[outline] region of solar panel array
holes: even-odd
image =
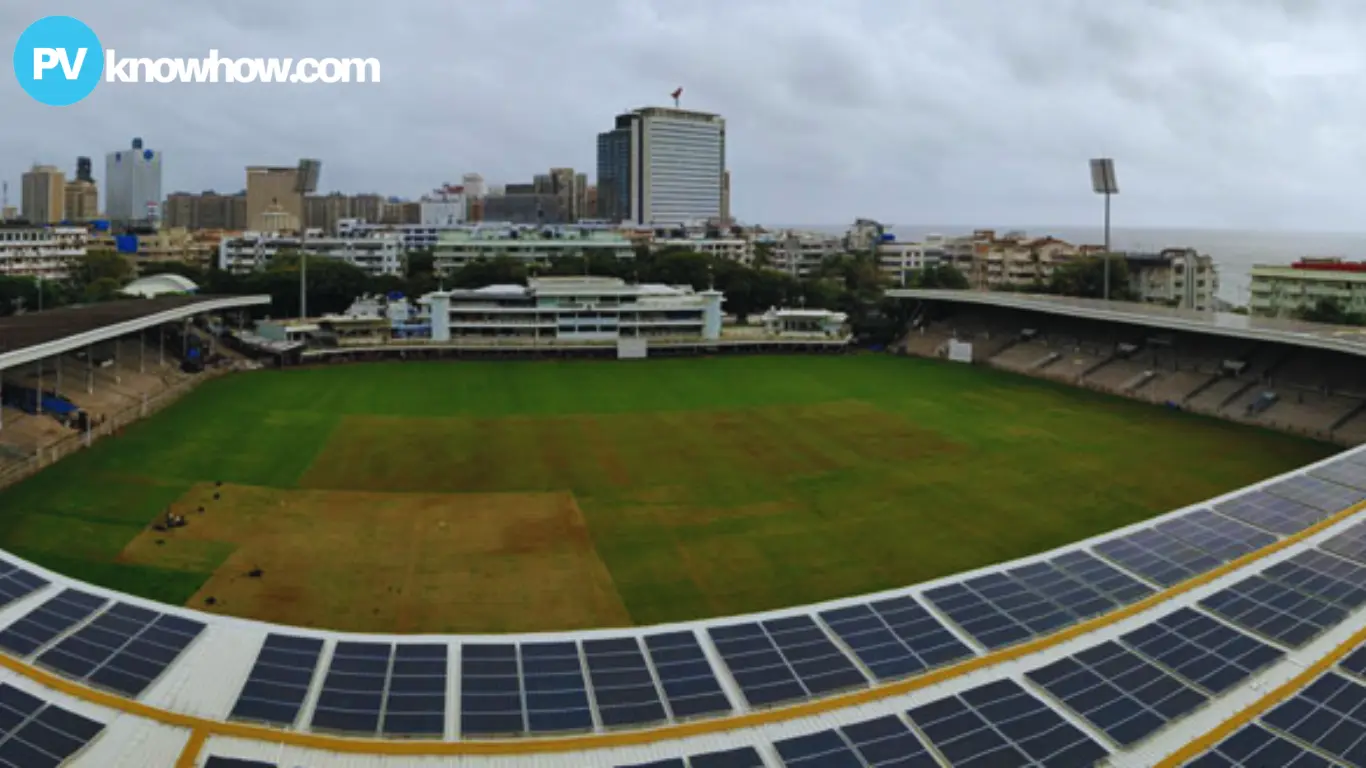
[[[5,606],[49,584],[47,580],[4,559],[0,559],[0,607]]]
[[[1334,555],[1315,549],[1310,549],[1301,552],[1264,570],[1263,574],[1275,580],[1353,611],[1366,603],[1366,568]]]
[[[1254,574],[1200,601],[1199,605],[1235,624],[1293,648],[1299,648],[1347,617],[1347,611],[1340,607],[1311,596],[1259,574]]]
[[[106,603],[106,599],[78,590],[68,588],[45,602],[0,632],[0,647],[17,656],[26,657],[88,617]]]
[[[1198,509],[1157,524],[1155,529],[1193,546],[1217,558],[1222,562],[1228,562],[1263,548],[1275,542],[1277,537],[1237,520],[1203,509]]]
[[[1044,703],[1031,695],[1013,681],[1003,679],[910,710],[908,715],[918,729],[950,764],[968,766],[1038,766],[1049,765],[1088,766],[1109,755],[1107,750]]]
[[[1263,724],[1318,750],[1353,765],[1366,765],[1366,687],[1330,672],[1263,716]]]
[[[800,615],[751,623],[712,627],[708,630],[713,642],[751,707],[774,705],[866,686],[868,680],[815,622],[810,616]]]
[[[1366,489],[1366,464],[1354,454],[1310,470],[1306,474],[1342,485],[1360,489]]]
[[[9,768],[56,768],[85,747],[103,730],[104,725],[47,702],[7,684],[0,684],[0,765]]]
[[[1035,636],[1049,633],[1078,621],[1076,615],[1038,594],[1016,579],[1003,573],[993,573],[934,588],[924,592],[926,598],[986,648],[993,649],[1027,640]]]
[[[270,633],[266,638],[245,684],[231,713],[232,718],[289,727],[293,725],[307,695],[317,667],[323,644],[322,639]]]
[[[1357,649],[1340,661],[1339,665],[1343,670],[1360,678],[1366,681],[1366,644]]]
[[[399,736],[441,738],[445,733],[448,656],[448,649],[445,643],[404,643],[396,646],[387,686],[381,732],[386,736]]]
[[[1218,744],[1208,753],[1188,764],[1187,768],[1243,768],[1247,766],[1268,766],[1276,768],[1330,768],[1333,764],[1328,760],[1307,750],[1303,746],[1274,733],[1255,723],[1245,727]]]
[[[894,714],[829,730],[774,742],[774,746],[786,768],[863,768],[867,766],[883,766],[901,768],[937,768],[939,763],[903,720]]]
[[[1206,696],[1118,643],[1106,642],[1031,672],[1026,675],[1121,746],[1129,746],[1206,703]]]
[[[1278,660],[1284,655],[1283,651],[1259,641],[1190,608],[1184,607],[1123,635],[1120,639],[1127,646],[1209,693],[1218,694],[1241,682],[1258,670]]]
[[[857,656],[879,681],[888,681],[908,676],[973,655],[972,651],[928,611],[911,597],[898,597],[821,612],[820,617]]]
[[[666,698],[669,709],[676,720],[715,715],[728,714],[733,711],[733,705],[722,689],[713,669],[693,631],[676,631],[645,636],[645,644]]]
[[[587,684],[576,645],[573,641],[522,643],[519,647],[528,729],[532,733],[555,733],[592,730],[594,723],[587,692]]]
[[[1119,605],[1127,605],[1147,597],[1155,592],[1152,588],[1084,550],[1076,549],[1059,555],[1047,561],[1052,565],[1108,596]]]
[[[1291,500],[1326,513],[1324,517],[1343,511],[1366,499],[1366,490],[1327,481],[1305,474],[1293,476],[1264,487],[1265,492]]]
[[[1323,549],[1359,563],[1366,563],[1366,521],[1352,526],[1335,535],[1322,544]]]
[[[583,641],[583,648],[599,716],[604,727],[641,726],[668,720],[659,690],[646,662],[638,640],[632,637]]]
[[[1260,490],[1256,490],[1241,494],[1235,498],[1215,505],[1214,509],[1220,513],[1279,535],[1294,535],[1327,517],[1322,510]]]
[[[1219,559],[1167,534],[1151,528],[1144,528],[1121,537],[1100,542],[1092,547],[1094,551],[1119,565],[1164,587],[1170,587],[1213,569],[1222,563]]]
[[[205,623],[124,603],[116,603],[88,623],[40,655],[36,662],[75,678],[136,698],[172,664],[205,627]]]
[[[672,758],[653,762],[619,767],[623,768],[767,768],[763,759],[753,747],[742,747],[740,748],[694,755],[687,758]]]

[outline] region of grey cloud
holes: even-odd
[[[1356,0],[1106,0],[573,0],[500,0],[496,2],[313,0],[143,0],[137,3],[70,0],[60,10],[87,21],[108,45],[132,55],[200,56],[212,46],[231,56],[374,56],[383,62],[384,83],[372,86],[100,86],[88,100],[68,108],[45,108],[24,96],[11,76],[0,76],[0,171],[16,201],[21,170],[34,160],[72,167],[77,154],[100,157],[138,135],[166,153],[166,189],[241,188],[247,163],[286,163],[308,154],[325,159],[323,187],[413,196],[476,169],[495,182],[518,181],[556,164],[594,171],[596,137],[623,108],[666,103],[673,88],[684,86],[684,105],[726,115],[734,210],[747,221],[841,224],[861,214],[904,224],[1091,224],[1098,213],[1084,170],[1087,157],[1105,153],[1118,159],[1125,225],[1352,229],[1359,215],[1358,169],[1366,159],[1366,59],[1353,37],[1366,23],[1366,7]],[[10,0],[0,4],[0,49],[9,51],[24,26],[54,10],[48,1]]]

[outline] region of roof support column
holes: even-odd
[[[42,415],[43,383],[43,359],[38,359],[36,363],[38,369],[37,382],[37,388],[35,406],[36,415]]]
[[[0,369],[0,403],[3,403],[3,385],[4,369]],[[3,405],[0,405],[0,431],[3,431]]]
[[[86,346],[86,361],[87,365],[86,386],[87,394],[93,394],[94,390],[94,381],[93,360],[94,352],[92,344]]]
[[[159,339],[158,362],[158,367],[164,367],[164,345],[165,325],[163,324],[159,326]]]
[[[145,330],[141,330],[139,333],[139,374],[145,374],[146,350]]]
[[[121,376],[119,372],[120,366],[120,360],[121,338],[114,338],[114,367],[114,381],[117,383],[121,383]]]

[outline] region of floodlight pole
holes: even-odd
[[[304,218],[304,214],[306,206],[306,193],[301,186],[299,194],[300,206],[299,226],[300,230],[300,246],[299,250],[300,266],[300,322],[307,321],[307,272],[306,268],[307,262],[307,230]]]
[[[1110,226],[1111,218],[1111,193],[1107,191],[1104,195],[1104,278],[1103,297],[1107,302],[1110,298],[1110,286],[1111,234]]]

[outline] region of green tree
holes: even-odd
[[[1302,309],[1295,313],[1298,318],[1304,321],[1337,325],[1366,325],[1366,316],[1352,312],[1340,301],[1325,297],[1317,300],[1314,305]]]
[[[1082,257],[1055,268],[1048,285],[1049,292],[1061,295],[1091,298],[1104,298],[1104,286],[1105,259],[1110,261],[1110,298],[1126,298],[1130,296],[1127,262],[1122,258],[1112,255]]]
[[[134,270],[132,265],[123,255],[107,250],[92,250],[73,260],[70,270],[70,283],[82,294],[87,286],[104,279],[112,280],[121,287],[132,279]]]

